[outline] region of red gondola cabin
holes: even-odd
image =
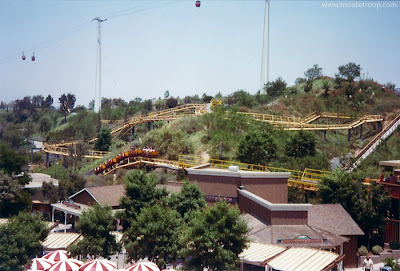
[[[201,3],[202,2],[198,0],[198,1],[195,2],[196,7],[200,7]]]
[[[33,53],[31,60],[34,61],[35,61],[35,55]]]
[[[25,60],[26,58],[27,57],[23,54],[25,53],[22,53],[22,60]]]

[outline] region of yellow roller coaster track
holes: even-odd
[[[350,123],[344,124],[311,124],[310,122],[314,121],[320,118],[335,118],[350,119],[350,117],[344,114],[328,113],[312,113],[304,118],[279,116],[274,115],[239,112],[257,120],[270,123],[276,126],[280,126],[288,130],[346,130],[354,128],[366,123],[383,121],[383,116],[379,115],[372,115],[361,117]],[[150,114],[132,118],[112,130],[111,133],[114,139],[130,131],[131,128],[139,124],[157,121],[171,121],[184,116],[200,116],[207,112],[211,112],[211,108],[221,103],[221,101],[213,100],[208,104],[188,104],[165,110],[154,112]],[[73,144],[73,142],[66,142],[68,143],[44,144],[43,151],[50,153],[68,156],[69,154],[68,149],[64,147]],[[90,158],[100,158],[106,154],[103,152],[90,151],[84,156]],[[88,142],[91,143],[95,142],[97,138],[93,138]],[[104,122],[110,123],[115,122],[109,120]]]
[[[106,169],[100,174],[107,175],[112,173],[118,169],[135,167],[143,164],[150,165],[157,167],[163,167],[176,170],[194,167],[199,165],[208,164],[210,168],[227,169],[231,166],[238,166],[240,170],[253,171],[280,172],[290,172],[289,181],[288,185],[297,186],[305,190],[314,191],[318,191],[318,184],[323,176],[331,174],[333,172],[311,169],[305,169],[304,171],[300,171],[268,166],[249,164],[232,161],[228,161],[215,159],[212,159],[205,161],[199,157],[188,155],[180,155],[179,161],[141,157],[140,156],[136,157],[126,158]]]
[[[327,130],[347,130],[355,128],[365,123],[378,122],[384,120],[383,116],[379,115],[369,115],[361,117],[357,119],[352,122],[344,124],[311,124],[310,122],[320,118],[351,118],[344,115],[340,115],[325,113],[317,114],[308,116],[304,119],[300,118],[271,115],[262,114],[254,113],[248,113],[240,112],[243,114],[257,120],[270,123],[276,126],[280,126],[287,130],[316,130],[320,131]]]

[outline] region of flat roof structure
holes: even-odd
[[[267,270],[303,271],[305,270],[310,271],[327,271],[337,267],[341,268],[343,259],[338,254],[328,251],[318,249],[299,247],[293,247],[285,248],[274,245],[250,242],[248,248],[243,251],[239,256],[241,263],[246,263],[259,266],[265,266]],[[243,270],[243,265],[241,265],[241,270]]]
[[[277,270],[294,271],[321,271],[330,270],[336,266],[337,262],[341,260],[339,255],[335,253],[328,251],[316,249],[306,248],[298,248],[293,247],[286,250],[271,260],[267,260],[266,265],[270,268]]]
[[[30,175],[32,179],[31,182],[30,182],[23,187],[26,188],[30,188],[34,189],[41,188],[44,182],[45,183],[51,183],[55,186],[57,186],[59,185],[59,181],[58,180],[53,178],[49,175],[41,173],[31,173],[28,175]]]
[[[272,178],[276,177],[280,178],[284,178],[288,179],[290,174],[290,172],[278,172],[256,171],[234,170],[221,169],[213,168],[187,168],[186,171],[190,174],[202,175],[223,176],[228,177],[257,178],[267,178],[265,177]]]
[[[380,161],[379,164],[381,166],[388,166],[400,168],[400,160],[389,160],[387,161]]]
[[[244,250],[240,255],[239,253],[239,257],[242,262],[251,264],[256,265],[260,265],[267,259],[269,259],[281,253],[286,250],[286,248],[279,246],[268,244],[254,242],[250,242],[248,248]]]
[[[42,244],[44,249],[44,251],[51,251],[61,249],[65,249],[70,245],[79,240],[83,238],[80,233],[49,233],[49,234]]]

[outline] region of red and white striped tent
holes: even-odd
[[[32,261],[32,263],[29,270],[48,270],[54,263],[55,262],[42,258],[34,258]]]
[[[125,268],[126,271],[160,271],[160,270],[157,265],[151,262],[138,262],[140,263],[135,263]]]
[[[57,262],[47,271],[79,271],[80,266],[84,263],[83,262],[73,259],[68,259]]]
[[[113,271],[117,270],[116,268],[116,264],[113,262],[103,259],[94,259],[96,260],[91,260],[84,263],[79,269],[79,271]]]
[[[55,262],[56,262],[68,259],[69,257],[67,251],[63,250],[58,250],[51,252],[43,256],[42,258]]]

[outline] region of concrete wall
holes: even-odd
[[[258,217],[262,220],[271,225],[308,225],[308,210],[309,204],[275,204],[267,202],[263,203],[264,200],[260,198],[256,199],[250,195],[250,197],[246,196],[242,190],[238,190],[238,204],[240,211],[253,214]],[[270,207],[266,206],[270,205]]]

